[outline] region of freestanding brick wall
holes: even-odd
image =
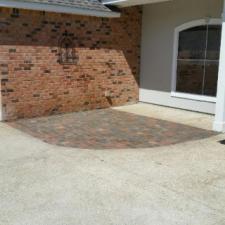
[[[123,10],[121,18],[115,18],[111,19],[69,15],[34,11],[20,10],[18,15],[13,14],[11,9],[1,9],[0,14],[0,70],[2,111],[4,120],[11,120],[20,118],[42,116],[60,113],[95,109],[138,102],[139,65],[140,55],[141,21],[141,9],[138,7],[132,7]],[[66,30],[73,41],[74,49],[79,60],[75,65],[63,65],[58,62],[59,58],[59,41]]]

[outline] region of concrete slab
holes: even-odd
[[[161,106],[143,103],[139,103],[139,104],[130,105],[119,107],[112,108],[120,111],[133,113],[139,115],[148,116],[152,118],[160,119],[169,121],[183,124],[200,128],[210,130],[212,130],[214,120],[214,116],[209,114],[199,113],[184,110],[172,108]]]
[[[0,224],[5,225],[96,225],[115,225],[119,224],[130,225],[225,225],[225,146],[218,142],[225,139],[224,134],[201,140],[156,148],[144,149],[135,149],[119,151],[103,150],[99,151],[75,149],[50,145],[28,135],[5,124],[0,123]]]

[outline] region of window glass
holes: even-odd
[[[208,31],[207,48],[207,54],[206,59],[213,60],[219,60],[220,49],[221,33],[221,25],[210,25]]]
[[[204,88],[204,92],[203,94],[208,96],[212,96],[216,97],[217,91],[217,86],[218,74],[218,70],[219,62],[217,61],[210,61],[206,63],[205,72]]]
[[[201,94],[202,92],[202,82],[204,74],[204,61],[198,61],[196,60],[192,61],[178,60],[177,77],[177,91],[180,92],[188,93],[193,94]]]
[[[197,27],[196,27],[180,32],[179,39],[179,43],[178,58],[181,59],[203,59],[205,58],[206,38],[206,26],[199,26]]]

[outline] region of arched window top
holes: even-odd
[[[77,61],[77,57],[75,53],[73,41],[70,37],[67,31],[66,30],[63,34],[62,38],[59,41],[59,63],[62,64],[75,64]]]
[[[218,18],[206,18],[204,19],[194,20],[183,24],[179,26],[177,26],[175,30],[175,34],[177,34],[182,31],[187,29],[196,27],[204,25],[217,25],[222,24],[222,19]]]

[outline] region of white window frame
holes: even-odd
[[[179,36],[180,32],[181,32],[190,28],[191,28],[204,25],[218,25],[222,24],[222,19],[218,18],[205,18],[207,19],[202,19],[196,20],[182,24],[182,25],[175,28],[174,37],[173,56],[172,78],[171,91],[171,97],[181,98],[195,100],[200,101],[211,102],[215,103],[216,101],[216,97],[212,97],[203,95],[192,94],[186,93],[177,92],[176,90],[177,80],[177,64],[178,52],[179,40]]]

